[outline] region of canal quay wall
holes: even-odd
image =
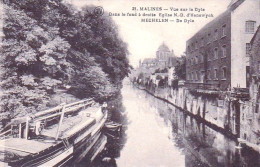
[[[259,152],[260,152],[259,139],[259,129],[260,125],[258,120],[259,116],[259,111],[258,113],[252,112],[255,107],[251,101],[240,98],[235,98],[231,96],[231,92],[215,92],[213,91],[205,93],[198,90],[192,90],[185,87],[180,87],[176,89],[169,87],[162,88],[154,86],[149,86],[137,85],[138,88],[146,91],[157,98],[169,103],[177,107],[188,114],[202,121],[207,125],[212,128],[224,134],[229,137],[239,141],[240,143],[245,144],[250,147]]]

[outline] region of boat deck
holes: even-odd
[[[15,153],[21,156],[25,156],[31,154],[37,153],[53,145],[53,143],[46,143],[35,140],[29,140],[18,138],[8,138],[10,139],[1,140],[0,143],[0,151],[7,151]]]
[[[98,106],[93,106],[89,108],[80,112],[78,115],[69,117],[64,117],[63,122],[62,120],[62,125],[60,129],[60,133],[59,137],[61,138],[69,136],[72,132],[72,131],[76,131],[82,128],[83,124],[89,124],[94,120],[91,115],[96,113],[100,107]],[[41,135],[55,138],[57,133],[58,128],[58,124],[56,124],[44,129],[41,133]]]
[[[20,156],[26,156],[30,154],[34,154],[44,150],[56,144],[55,139],[57,132],[58,128],[58,124],[56,124],[49,127],[48,127],[42,131],[40,136],[39,137],[39,139],[32,139],[29,140],[21,138],[10,138],[2,140],[0,140],[0,153],[6,152]],[[76,116],[64,117],[61,128],[60,129],[60,137],[62,138],[65,136],[67,136],[73,132],[79,130],[83,124],[85,125],[90,123],[95,120],[92,117],[93,113],[94,114],[98,111],[100,107],[98,106],[92,106],[82,111],[77,115]],[[42,137],[44,139],[40,139]],[[0,158],[1,160],[1,155]]]

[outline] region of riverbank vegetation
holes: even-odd
[[[122,86],[122,80],[127,76],[130,71],[130,66],[127,57],[128,54],[127,45],[119,36],[117,26],[110,17],[105,17],[94,13],[95,6],[85,6],[80,10],[69,4],[65,4],[60,0],[46,0],[42,1],[26,0],[4,0],[3,31],[3,36],[0,57],[2,75],[1,76],[1,86],[2,92],[0,105],[1,107],[1,112],[9,112],[12,116],[35,112],[50,107],[51,97],[61,90],[80,99],[92,97],[98,101],[102,101],[110,99],[119,93]]]

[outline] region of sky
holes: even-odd
[[[128,44],[128,49],[130,53],[129,57],[130,64],[136,67],[140,59],[142,60],[145,58],[155,58],[158,47],[164,42],[168,46],[170,50],[174,50],[175,55],[178,56],[182,55],[185,51],[186,45],[186,41],[190,38],[205,25],[221,13],[225,11],[227,7],[231,0],[151,0],[83,0],[66,0],[80,8],[85,5],[92,5],[101,6],[107,12],[116,13],[120,13],[121,16],[111,16],[105,15],[105,17],[112,17],[114,21],[115,21],[119,28],[120,37]],[[185,23],[177,23],[176,20],[173,22],[162,23],[156,22],[140,22],[141,18],[146,18],[148,17],[128,16],[122,16],[121,12],[126,13],[133,13],[132,7],[136,7],[138,10],[141,7],[162,7],[162,9],[168,9],[167,11],[165,10],[159,12],[157,11],[155,12],[147,11],[146,14],[153,13],[157,14],[157,18],[162,18],[158,16],[160,12],[161,13],[173,13],[170,9],[170,7],[181,9],[182,8],[197,8],[199,9],[202,8],[206,10],[199,13],[213,14],[214,17],[206,18],[193,18],[194,22],[189,24]],[[168,20],[173,20],[171,16]],[[198,12],[195,13],[199,14]]]

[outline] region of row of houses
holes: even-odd
[[[239,111],[239,132],[241,141],[245,142],[253,148],[260,151],[260,66],[260,0],[232,0],[226,11],[205,26],[186,42],[186,81],[185,85],[191,88],[197,88],[199,85],[205,89],[201,91],[208,92],[208,88],[225,92],[229,92],[231,89],[231,97],[238,101],[239,107],[235,110]]]
[[[169,85],[177,76],[180,80],[179,76],[175,75],[176,66],[185,63],[185,68],[182,73],[177,75],[185,75],[180,78],[185,80],[185,84],[191,88],[196,88],[201,87],[205,89],[225,91],[231,90],[235,88],[243,88],[248,89],[252,80],[252,73],[256,67],[260,67],[257,57],[251,54],[259,54],[251,51],[252,45],[255,48],[259,47],[256,39],[257,30],[260,24],[260,0],[232,0],[226,10],[221,14],[202,28],[189,39],[186,43],[186,57],[184,58],[177,57],[174,53],[174,51],[169,49],[164,43],[160,45],[156,53],[156,58],[148,58],[139,62],[139,67],[145,69],[161,69],[168,68],[168,76],[167,76]]]
[[[232,119],[236,120],[234,125],[234,129],[238,129],[240,138],[250,143],[247,143],[260,151],[259,144],[260,146],[260,25],[260,0],[232,0],[225,11],[194,34],[191,38],[186,41],[186,56],[181,58],[174,55],[164,43],[158,49],[155,59],[146,59],[138,65],[143,69],[149,69],[151,73],[147,73],[146,78],[143,78],[143,83],[152,82],[159,86],[173,86],[172,82],[178,80],[179,85],[184,82],[183,86],[185,90],[195,91],[207,96],[213,94],[217,94],[220,100],[232,101],[238,105]],[[156,70],[157,69],[167,69],[166,71]],[[169,54],[161,54],[161,52],[166,52]]]
[[[249,88],[250,74],[250,49],[252,45],[251,41],[260,23],[260,0],[232,0],[226,11],[207,24],[186,42],[186,82],[190,85],[204,84],[224,91],[236,87],[245,88]]]

